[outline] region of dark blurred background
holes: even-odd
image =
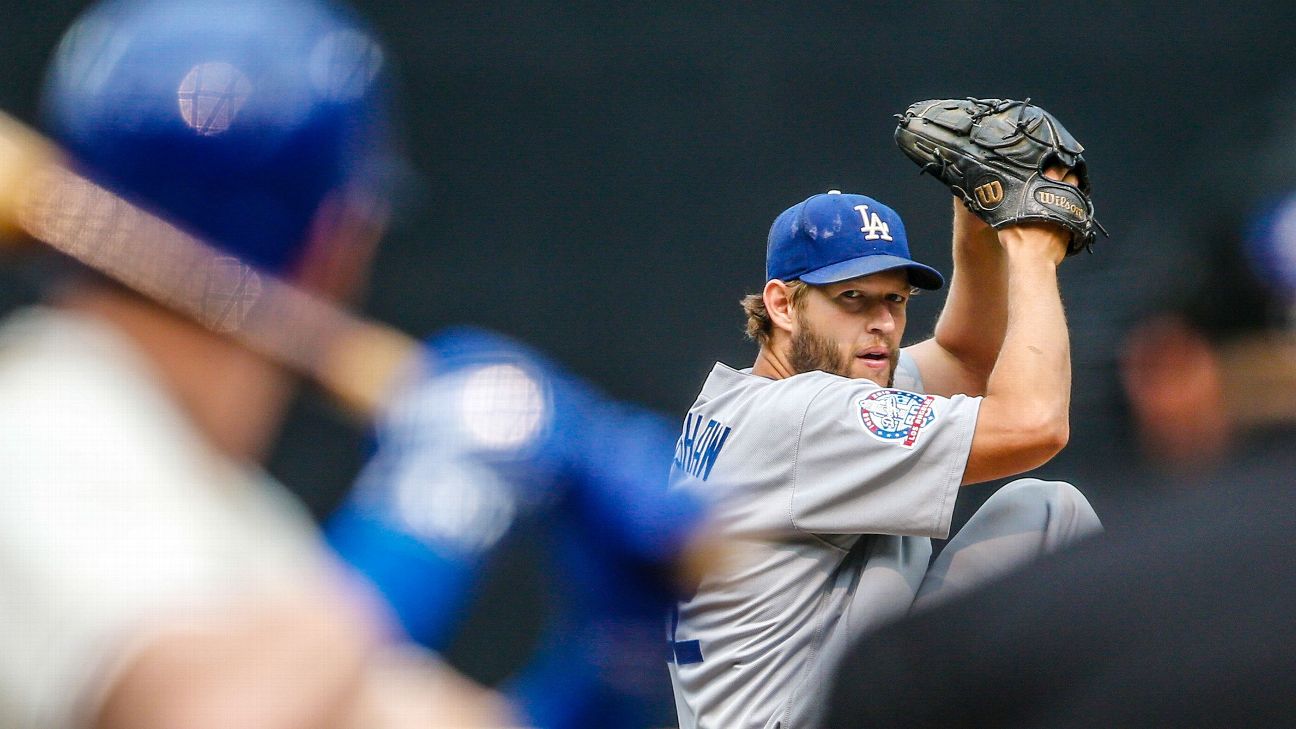
[[[959,96],[1029,97],[1057,115],[1088,148],[1098,215],[1113,237],[1063,266],[1063,285],[1072,327],[1075,382],[1072,445],[1041,473],[1077,482],[1099,509],[1112,508],[1135,450],[1121,404],[1115,362],[1124,328],[1146,303],[1192,268],[1193,258],[1169,255],[1192,230],[1203,188],[1225,195],[1242,167],[1206,180],[1182,160],[1234,145],[1258,128],[1296,127],[1296,107],[1281,103],[1293,73],[1296,3],[1272,1],[1248,4],[1108,1],[1077,4],[935,2],[823,4],[785,3],[356,3],[378,28],[398,66],[414,180],[379,259],[365,309],[417,336],[458,321],[489,325],[532,343],[617,395],[682,415],[715,360],[747,367],[756,350],[743,339],[739,298],[763,285],[764,237],[775,214],[810,194],[836,188],[878,196],[905,216],[915,256],[948,272],[950,197],[934,180],[919,177],[890,141],[895,115],[915,100]],[[529,560],[537,545],[524,528],[498,562],[456,659],[487,680],[504,675],[525,647],[543,580]],[[315,395],[300,398],[270,468],[322,514],[341,496],[362,459],[362,435]],[[8,1],[0,28],[0,107],[32,121],[40,76],[59,34],[86,3],[72,0]],[[908,341],[928,336],[942,296],[915,299]],[[24,279],[2,272],[0,302],[6,309],[31,297]]]

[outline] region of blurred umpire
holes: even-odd
[[[9,729],[205,727],[275,728],[497,725],[506,722],[494,700],[421,655],[385,642],[382,611],[333,566],[306,512],[257,466],[279,426],[294,382],[275,364],[125,289],[67,263],[50,281],[42,304],[13,315],[0,329],[0,724]],[[236,257],[327,299],[344,300],[360,285],[383,224],[384,178],[393,158],[384,101],[385,58],[368,30],[346,11],[311,0],[123,0],[94,6],[67,31],[45,85],[44,122],[83,174]]]
[[[900,621],[861,640],[839,666],[825,726],[983,727],[1202,726],[1290,727],[1296,719],[1296,695],[1289,689],[1296,659],[1289,647],[1296,634],[1296,570],[1289,556],[1296,507],[1296,193],[1199,206],[1196,233],[1174,238],[1173,260],[1189,271],[1146,312],[1128,337],[1121,372],[1146,463],[1127,462],[1113,486],[1128,490],[1130,502],[1104,538],[1044,561],[964,599]]]

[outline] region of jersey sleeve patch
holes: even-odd
[[[872,392],[857,401],[858,415],[866,431],[878,440],[911,448],[916,444],[923,429],[935,422],[938,416],[935,406],[936,397],[898,389],[884,388]]]

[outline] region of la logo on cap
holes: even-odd
[[[861,215],[863,224],[861,228],[865,240],[880,240],[893,241],[888,224],[875,212],[870,212],[867,204],[855,205],[854,209]]]

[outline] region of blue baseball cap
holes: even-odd
[[[810,284],[825,284],[899,268],[907,269],[911,285],[930,290],[940,289],[944,283],[943,276],[933,268],[913,261],[910,255],[904,225],[899,215],[889,207],[869,197],[832,190],[827,193],[815,195],[781,213],[771,226],[767,246],[767,279],[791,280],[798,279]]]

